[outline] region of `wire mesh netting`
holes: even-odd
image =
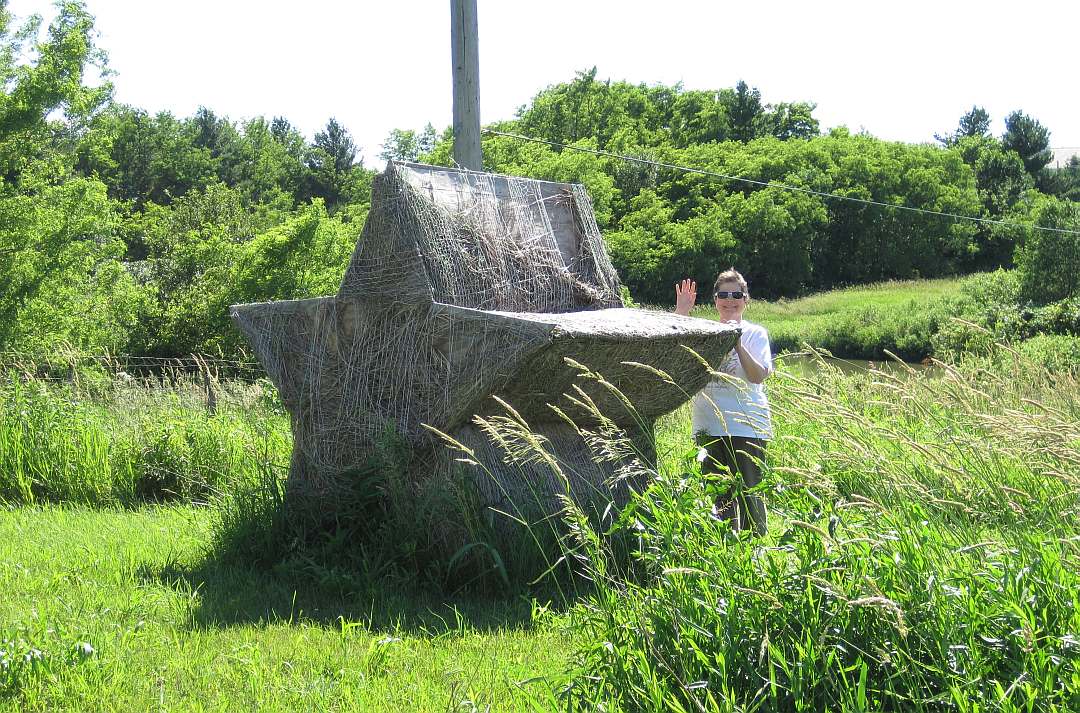
[[[582,186],[404,163],[393,163],[375,180],[369,217],[336,297],[233,306],[232,315],[279,390],[291,416],[294,444],[289,485],[290,496],[332,516],[340,495],[350,489],[350,476],[369,459],[388,430],[405,439],[413,451],[411,477],[417,484],[455,468],[475,468],[475,487],[485,504],[493,506],[518,497],[555,509],[560,492],[581,501],[623,499],[626,483],[616,477],[625,464],[591,453],[587,433],[565,421],[567,416],[583,426],[596,421],[592,403],[612,421],[631,428],[633,447],[623,457],[649,459],[653,421],[684,402],[711,378],[697,355],[713,364],[731,349],[739,332],[727,325],[665,313],[626,309],[588,197]],[[473,420],[504,409],[493,395],[509,402],[572,475],[560,480],[544,467],[500,466],[499,444],[491,444]],[[491,473],[460,462],[432,428],[490,456]],[[602,374],[609,385],[623,392],[633,408],[603,385],[577,380],[579,370],[567,358]],[[651,377],[637,363],[662,369],[670,379]]]

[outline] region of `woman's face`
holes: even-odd
[[[720,317],[721,321],[741,321],[743,313],[748,302],[749,297],[738,282],[724,282],[716,287],[716,293],[724,293],[723,297],[714,296],[714,303]],[[742,298],[736,299],[729,295],[733,292],[742,293]]]

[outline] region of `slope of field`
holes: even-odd
[[[793,344],[800,340],[815,344],[815,336],[819,342],[833,329],[841,313],[860,312],[871,314],[875,311],[890,313],[909,312],[915,314],[928,309],[941,298],[957,295],[962,280],[958,278],[900,281],[854,287],[825,292],[794,300],[764,301],[752,301],[748,309],[747,317],[766,326],[775,340],[785,345]]]
[[[774,352],[800,351],[804,344],[828,350],[838,357],[857,359],[882,359],[887,349],[911,361],[917,361],[931,354],[930,338],[940,320],[947,319],[945,300],[959,294],[962,278],[947,279],[899,281],[834,290],[792,300],[752,300],[746,311],[746,319],[762,324],[768,329]],[[692,316],[713,319],[718,316],[711,304],[699,304]],[[699,290],[699,303],[705,293]]]

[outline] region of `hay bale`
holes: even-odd
[[[657,417],[677,407],[710,379],[706,371],[683,344],[715,363],[732,348],[739,331],[719,323],[623,307],[618,279],[608,257],[587,196],[582,186],[393,162],[375,181],[368,220],[336,297],[234,306],[230,312],[279,390],[290,416],[295,442],[288,487],[292,500],[330,516],[351,486],[347,479],[370,458],[388,427],[408,441],[415,454],[411,475],[418,482],[461,466],[428,425],[478,450],[489,465],[501,463],[503,455],[473,423],[474,416],[492,416],[500,407],[491,397],[497,394],[513,405],[571,471],[569,495],[580,501],[624,499],[627,482],[611,483],[624,464],[595,458],[586,440],[548,405],[555,405],[583,424],[592,417],[563,395],[579,382],[610,419],[632,430],[639,457],[648,457],[652,425]],[[541,467],[495,467],[494,480],[477,469],[474,483],[484,505],[505,506],[508,498],[527,497],[544,509],[557,508],[556,494],[567,488]],[[567,357],[589,366],[623,391],[637,408],[633,414],[606,389],[578,378]],[[667,384],[624,362],[648,363],[669,373],[674,383]]]

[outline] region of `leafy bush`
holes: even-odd
[[[955,319],[944,322],[938,331],[932,335],[930,341],[933,355],[937,359],[950,362],[955,362],[967,356],[988,356],[996,350],[996,342],[993,332],[978,324],[964,320]]]
[[[999,271],[967,277],[961,282],[960,295],[946,302],[948,317],[931,337],[934,356],[953,361],[965,354],[987,355],[994,351],[994,342],[1007,342],[1022,349],[1026,341],[1045,335],[1080,335],[1080,297],[1068,298],[1035,307],[1023,298],[1025,276],[1019,271]],[[1045,361],[1046,365],[1065,365],[1067,358]],[[1071,353],[1066,349],[1063,354]]]
[[[981,235],[971,225],[945,218],[827,199],[819,196],[733,182],[706,175],[660,170],[655,187],[646,188],[626,202],[627,208],[607,235],[613,261],[636,298],[648,302],[669,302],[670,285],[688,276],[708,285],[718,272],[738,264],[760,297],[794,296],[815,289],[884,280],[949,275],[974,265],[981,249]],[[977,214],[981,208],[969,167],[954,152],[891,143],[842,133],[802,140],[757,139],[747,144],[735,142],[701,145],[664,152],[663,161],[751,179],[887,203],[919,206],[938,211]]]
[[[124,349],[146,298],[120,260],[125,248],[118,233],[119,217],[106,196],[104,184],[92,179],[72,179],[54,186],[29,177],[26,182],[34,185],[32,195],[11,195],[0,184],[0,213],[5,216],[0,232],[0,351],[17,352],[32,358],[48,358],[63,349],[72,348],[100,352]]]
[[[1020,277],[1022,295],[1037,304],[1044,304],[1080,295],[1080,206],[1074,202],[1032,193],[1024,207],[1024,217],[1035,226],[1074,232],[1054,232],[1030,229],[1024,232],[1017,246],[1015,260]]]
[[[228,310],[231,304],[323,296],[335,293],[355,244],[359,225],[329,217],[320,202],[306,207],[276,226],[257,232],[257,227],[242,210],[237,210],[238,200],[231,190],[219,185],[176,201],[147,238],[149,285],[156,298],[146,313],[144,341],[136,350],[163,356],[184,356],[192,353],[217,354],[235,358],[246,344],[229,319]]]
[[[1033,337],[1020,343],[1017,348],[1022,356],[1031,363],[1052,372],[1069,373],[1080,376],[1080,336],[1056,335],[1043,334]]]

